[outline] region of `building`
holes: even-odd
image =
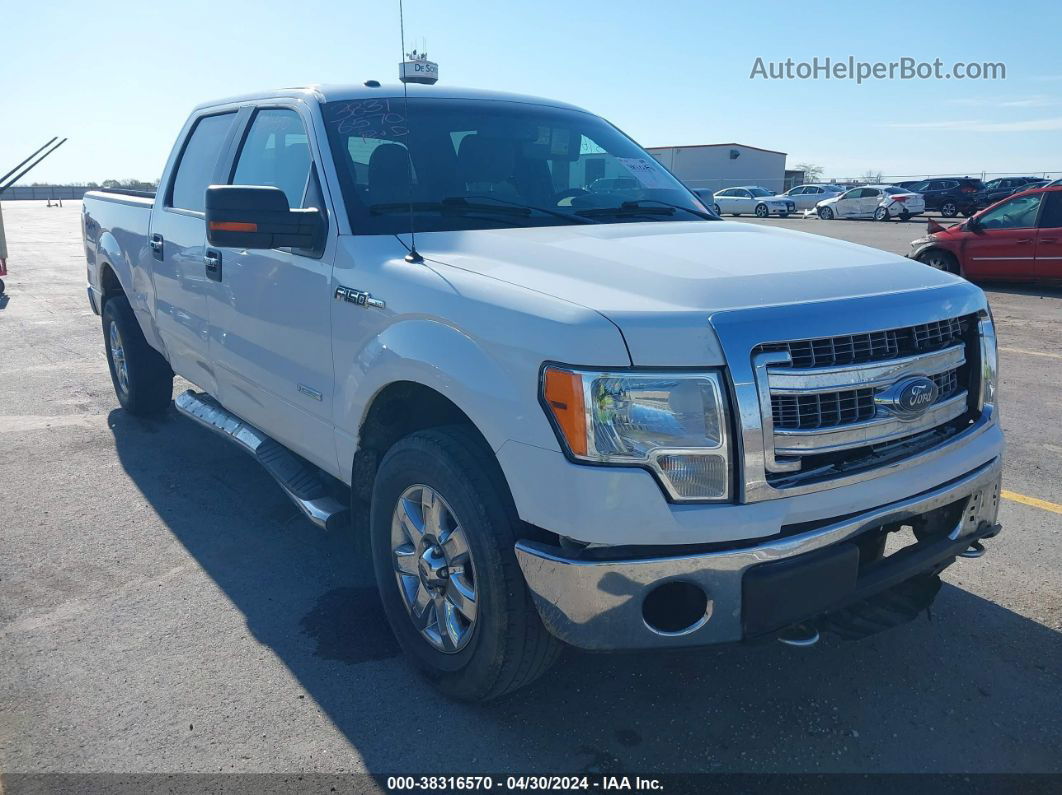
[[[648,151],[677,177],[691,188],[715,190],[727,187],[751,185],[761,186],[776,192],[782,192],[786,187],[786,153],[735,143],[723,143],[674,147],[649,147]]]

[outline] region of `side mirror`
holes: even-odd
[[[972,217],[966,220],[965,226],[966,230],[972,232],[977,232],[981,231],[983,227],[979,218],[975,217]]]
[[[269,249],[287,247],[303,249],[317,249],[322,241],[325,228],[324,216],[317,208],[290,210],[286,195],[279,188],[267,186],[213,185],[207,188],[205,204],[207,239],[211,246],[253,249]]]

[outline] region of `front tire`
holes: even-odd
[[[140,326],[125,296],[119,295],[106,300],[102,315],[102,324],[108,363],[113,385],[121,406],[131,414],[142,416],[158,415],[166,411],[172,398],[173,384],[173,372],[164,358],[147,343]]]
[[[918,256],[919,261],[929,266],[949,273],[960,274],[960,269],[957,261],[951,253],[940,249],[932,249]]]
[[[513,547],[522,529],[503,478],[489,449],[466,427],[450,426],[417,432],[397,442],[384,457],[376,475],[370,513],[370,530],[373,562],[380,595],[389,624],[404,651],[426,677],[447,696],[466,701],[484,701],[525,686],[543,674],[556,661],[563,645],[544,628],[522,576]]]
[[[820,219],[825,220],[832,220],[834,217],[834,213],[832,209],[828,207],[822,207],[817,210]]]
[[[766,218],[771,214],[767,206],[763,204],[758,204],[754,210],[755,216],[759,218]]]

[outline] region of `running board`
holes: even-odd
[[[349,509],[331,495],[312,466],[257,428],[229,412],[208,395],[188,390],[177,397],[174,402],[178,411],[205,427],[234,442],[252,455],[274,478],[283,490],[311,522],[327,530],[335,530],[349,523]]]

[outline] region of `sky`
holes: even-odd
[[[406,49],[423,45],[440,65],[441,83],[538,95],[572,102],[610,120],[645,146],[735,142],[788,152],[788,166],[805,161],[823,166],[827,177],[858,177],[870,172],[893,175],[1062,172],[1062,4],[1054,0],[1008,4],[974,1],[941,4],[749,2],[594,0],[503,0],[405,0]],[[191,108],[202,101],[271,87],[326,83],[394,82],[400,57],[398,0],[301,0],[214,0],[37,2],[0,0],[0,174],[56,134],[70,140],[19,184],[159,177],[175,137]],[[750,77],[758,57],[765,63],[849,58],[867,62],[941,59],[945,72],[957,61],[1005,63],[1006,80],[768,80]]]

